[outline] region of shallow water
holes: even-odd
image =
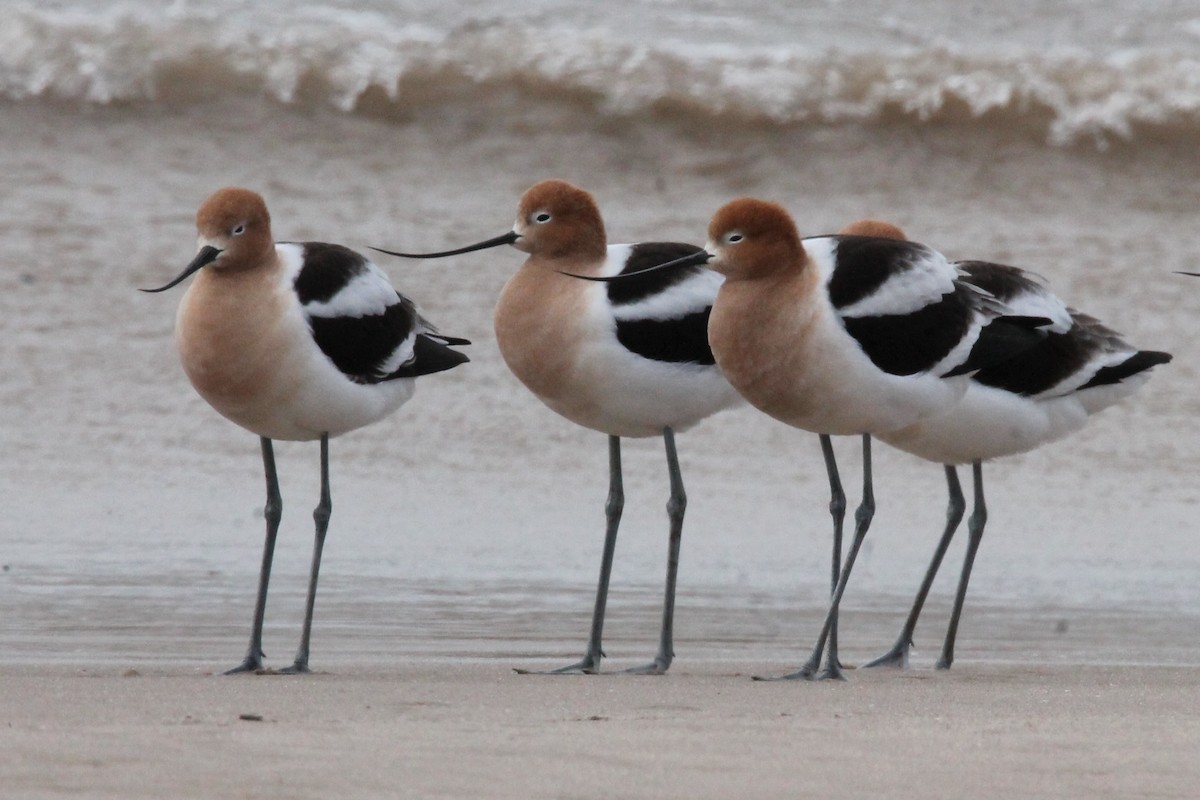
[[[378,48],[332,66],[301,45],[307,28],[273,28],[276,44],[253,52],[255,31],[219,28],[216,77],[205,53],[179,63],[129,55],[168,52],[172,36],[204,34],[209,14],[178,3],[161,30],[149,22],[86,53],[78,31],[103,30],[109,11],[18,11],[1,23],[0,100],[0,339],[3,343],[0,598],[0,661],[181,662],[217,669],[235,661],[245,644],[261,542],[262,475],[256,440],[210,411],[185,382],[170,343],[176,297],[136,293],[173,275],[192,257],[194,208],[217,186],[240,183],[265,193],[278,237],[433,250],[507,231],[521,190],[543,177],[565,177],[596,192],[613,240],[700,239],[710,213],[733,196],[752,193],[785,202],[807,235],[832,231],[856,216],[885,215],[953,257],[1004,260],[1042,273],[1067,301],[1107,321],[1140,346],[1176,354],[1139,394],[1064,443],[987,466],[989,522],[960,636],[960,660],[1196,663],[1200,642],[1200,545],[1195,534],[1196,337],[1190,336],[1200,285],[1171,271],[1200,268],[1200,171],[1188,49],[1198,37],[1185,5],[1163,4],[1123,33],[1092,18],[1068,43],[1108,64],[1120,48],[1168,65],[1154,98],[1128,85],[1047,91],[1066,105],[1020,100],[990,110],[960,93],[929,113],[887,100],[864,115],[834,113],[847,94],[823,94],[803,114],[772,114],[768,66],[809,87],[820,38],[801,16],[745,15],[755,32],[803,30],[791,50],[767,64],[729,51],[720,3],[681,13],[674,3],[649,4],[666,42],[702,29],[694,61],[671,61],[656,48],[651,22],[631,36],[641,61],[602,23],[572,34],[540,22],[429,17],[430,41],[389,73]],[[574,658],[586,632],[601,541],[606,456],[603,435],[576,429],[541,406],[503,369],[490,328],[490,306],[520,254],[496,251],[435,263],[381,265],[445,332],[474,340],[467,367],[423,380],[415,400],[387,421],[333,442],[334,512],[317,612],[314,664],[411,658]],[[829,545],[825,481],[815,438],[743,410],[724,413],[679,438],[689,502],[681,572],[678,657],[788,660],[806,650],[819,622]],[[847,596],[843,646],[853,661],[891,642],[941,527],[944,499],[941,469],[878,446],[876,460],[878,513]],[[664,565],[666,478],[658,441],[626,444],[627,503],[606,637],[613,662],[652,655]],[[279,661],[294,647],[311,542],[309,510],[316,500],[316,446],[280,444],[285,514],[268,617],[267,650]],[[949,59],[941,4],[931,3],[902,26],[859,24],[829,59],[907,37],[904,53],[956,86],[1009,73]],[[925,664],[934,660],[962,542],[949,555],[918,638]],[[564,43],[502,67],[473,36],[531,39],[553,29]],[[1039,25],[1012,17],[987,40],[1021,72]],[[298,19],[335,18],[344,45],[361,16],[301,4]],[[866,70],[865,87],[934,91],[923,73],[890,82]],[[110,101],[93,91],[96,75],[123,75],[135,89]],[[662,62],[688,79],[655,84],[632,66]],[[1084,108],[1106,108],[1124,122],[1071,128]],[[705,99],[744,85],[749,111]],[[857,480],[856,445],[840,444],[848,488]],[[804,14],[838,14],[839,3],[808,6]],[[156,64],[148,78],[129,72],[135,62]],[[280,90],[299,65],[299,90]],[[1159,100],[1174,110],[1152,123]]]

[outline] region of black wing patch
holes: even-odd
[[[1087,343],[1076,326],[1064,333],[1049,331],[1034,331],[1038,320],[1019,317],[1004,317],[993,321],[982,330],[968,363],[981,369],[972,378],[979,383],[1019,395],[1034,395],[1055,385],[1083,367],[1095,351],[1095,342]],[[1045,290],[1038,282],[1016,267],[985,261],[962,261],[955,264],[968,275],[968,281],[1006,304],[1023,295],[1043,294]],[[1049,325],[1051,320],[1042,320],[1042,325]]]
[[[967,358],[959,365],[947,373],[946,377],[964,374],[998,365],[1020,356],[1042,344],[1050,332],[1043,329],[1053,324],[1050,318],[1013,315],[994,319],[982,328]]]
[[[469,361],[468,357],[450,346],[470,344],[469,340],[455,337],[444,337],[432,332],[420,332],[415,335],[412,359],[390,372],[383,372],[383,366],[412,333],[419,319],[412,301],[398,294],[398,302],[390,306],[382,314],[359,317],[310,317],[309,321],[316,344],[344,374],[357,383],[371,384],[399,378],[408,378],[443,371]]]
[[[852,236],[836,236],[837,243],[834,252],[837,267],[828,284],[829,298],[835,309],[845,308],[872,294],[891,277],[906,271],[915,263],[930,253],[927,247],[913,242],[883,238]]]
[[[708,366],[716,363],[708,342],[707,331],[711,307],[681,317],[667,320],[652,319],[622,320],[618,319],[616,323],[616,334],[619,342],[628,350],[647,359],[678,363],[693,363]]]
[[[1048,333],[1045,339],[1016,357],[980,371],[973,378],[980,383],[1024,396],[1035,395],[1050,389],[1083,369],[1098,353],[1113,346],[1126,347],[1111,331],[1085,315],[1072,312],[1076,324],[1066,333]],[[1119,364],[1100,368],[1079,390],[1116,383],[1159,364],[1169,363],[1171,354],[1157,351],[1137,351]]]
[[[1073,325],[1067,332],[1042,331],[1032,345],[1006,359],[1002,358],[980,370],[972,378],[979,383],[1023,396],[1036,395],[1052,388],[1085,368],[1099,353],[1130,348],[1117,333],[1090,316],[1070,309]],[[966,261],[957,263],[970,277],[970,282],[988,292],[1003,302],[1009,302],[1020,295],[1046,292],[1041,284],[1016,267],[981,261]],[[1101,368],[1079,390],[1097,386],[1115,384],[1156,365],[1170,362],[1170,354],[1156,351],[1138,351],[1118,364]],[[981,334],[980,345],[986,337],[1001,332],[1010,321],[1026,319],[1005,317],[990,323]]]
[[[987,292],[1002,302],[1007,303],[1024,294],[1044,294],[1046,290],[1041,284],[1019,268],[991,262],[977,261],[956,262],[957,267],[967,273],[970,282]]]
[[[642,277],[607,282],[608,301],[615,307],[637,303],[692,277],[704,267],[698,266],[693,268],[662,270]],[[649,242],[632,245],[630,257],[620,274],[627,275],[700,252],[704,249],[690,244],[674,242]]]
[[[305,305],[314,302],[327,302],[359,275],[367,271],[367,259],[360,254],[341,245],[318,242],[299,243],[303,249],[303,267],[295,279],[294,286],[301,304]]]
[[[1103,385],[1109,385],[1119,383],[1130,377],[1160,364],[1168,363],[1173,359],[1170,354],[1159,351],[1139,351],[1132,356],[1119,364],[1101,368],[1087,383],[1080,387],[1081,390]]]
[[[876,367],[890,374],[904,376],[926,371],[946,357],[968,331],[972,314],[965,287],[956,286],[955,291],[946,294],[938,301],[909,314],[859,317],[840,317],[841,323]]]
[[[309,317],[314,339],[319,347],[343,373],[358,383],[376,383],[398,376],[382,372],[382,367],[413,331],[417,316],[413,304],[401,296],[398,302],[388,307],[382,314],[359,317]]]
[[[410,377],[431,374],[447,370],[469,361],[467,355],[451,348],[448,344],[471,344],[467,339],[444,337],[434,334],[422,333],[417,335],[414,344],[414,359],[389,375],[387,379]]]
[[[413,377],[449,369],[469,360],[466,355],[452,349],[449,345],[469,344],[468,340],[437,335],[419,315],[413,302],[396,291],[396,299],[381,314],[329,317],[306,314],[315,343],[343,374],[356,383],[372,384],[398,378]],[[369,262],[363,255],[341,245],[318,242],[301,242],[303,266],[295,278],[294,287],[302,306],[330,301],[357,277],[369,272]],[[415,335],[413,357],[392,372],[385,372],[384,367],[409,338]]]
[[[1050,388],[1082,369],[1093,356],[1096,350],[1073,328],[1065,333],[1048,332],[1045,339],[1015,357],[983,369],[972,377],[977,382],[1015,394],[1025,396],[1037,394]]]

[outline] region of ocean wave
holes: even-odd
[[[118,8],[107,13],[26,8],[0,18],[0,96],[12,102],[46,99],[87,104],[198,102],[229,93],[259,93],[285,104],[319,104],[350,113],[364,110],[407,118],[433,106],[483,102],[501,90],[546,101],[582,104],[601,117],[627,118],[645,114],[696,115],[752,124],[785,125],[821,123],[996,124],[1037,130],[1056,146],[1089,139],[1102,146],[1113,140],[1133,140],[1143,131],[1192,136],[1200,134],[1200,58],[1180,51],[1129,50],[1101,56],[1080,52],[960,52],[946,45],[868,53],[793,48],[761,52],[679,43],[641,44],[593,30],[570,32],[499,20],[480,20],[448,30],[398,22],[377,12],[315,11],[270,27],[250,30],[221,15],[176,7],[152,16]]]

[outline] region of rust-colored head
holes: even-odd
[[[848,235],[901,240],[908,240],[902,229],[891,223],[880,220],[867,218],[855,221],[843,227],[838,233]]]
[[[243,188],[227,187],[216,191],[199,207],[196,220],[200,246],[211,246],[222,252],[213,263],[214,267],[243,267],[251,264],[273,247],[269,213],[261,195]]]
[[[518,237],[513,246],[533,255],[550,259],[582,262],[604,260],[607,244],[604,223],[592,194],[562,180],[545,180],[534,185],[522,195],[514,230]]]
[[[808,259],[794,222],[786,210],[778,204],[753,198],[741,198],[728,203],[718,210],[710,222],[706,248],[714,257],[709,263],[710,267],[732,279],[755,279],[786,270],[802,269]]]
[[[204,267],[220,270],[244,270],[268,263],[274,244],[270,228],[270,220],[264,199],[254,191],[233,187],[226,187],[215,192],[202,204],[197,213],[198,251],[191,263],[174,279],[162,287],[143,291],[160,292],[173,287]]]

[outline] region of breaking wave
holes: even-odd
[[[177,8],[148,17],[125,8],[104,13],[25,8],[0,18],[0,96],[11,102],[40,100],[99,105],[203,102],[228,93],[264,95],[282,104],[313,105],[405,119],[443,105],[486,102],[498,94],[512,98],[581,105],[599,117],[627,118],[645,114],[709,118],[753,125],[856,123],[905,124],[983,124],[1033,130],[1051,143],[1134,141],[1140,136],[1190,137],[1200,133],[1200,57],[1182,52],[1136,49],[1100,56],[1079,52],[958,52],[946,46],[869,53],[795,48],[751,52],[725,47],[662,43],[646,45],[592,31],[555,33],[511,21],[481,20],[448,30],[398,22],[376,12],[327,11],[298,15],[268,29],[248,30],[221,15]]]

